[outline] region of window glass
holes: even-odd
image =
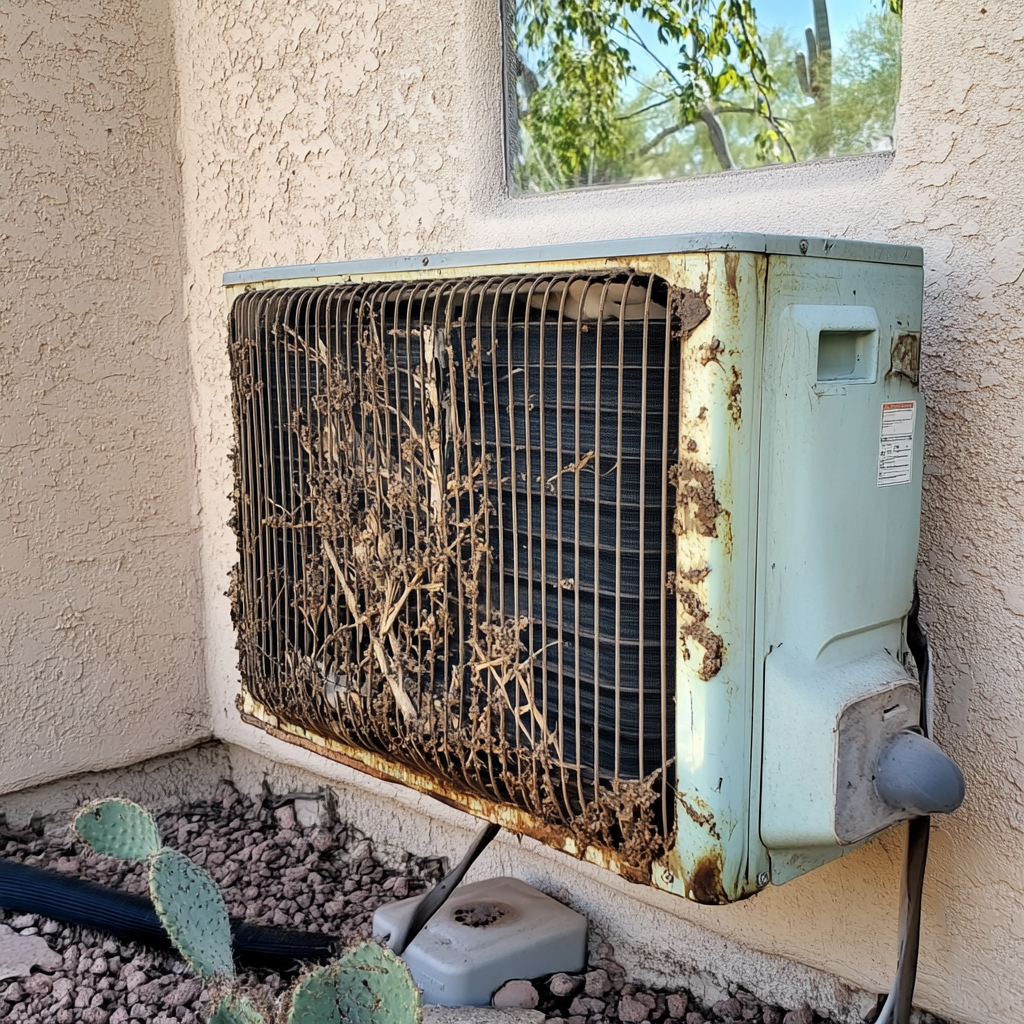
[[[505,0],[510,174],[516,189],[532,192],[666,178],[891,149],[900,71],[901,0]]]

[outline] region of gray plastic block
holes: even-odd
[[[587,918],[520,880],[505,877],[460,886],[402,954],[423,994],[423,1003],[450,1006],[488,1006],[494,991],[507,981],[562,972],[579,972],[585,965],[587,942]],[[373,916],[374,936],[383,941],[413,912],[422,895],[381,906]]]

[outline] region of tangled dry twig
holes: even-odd
[[[235,331],[232,352],[240,452],[252,445],[262,418],[280,422],[276,470],[239,466],[237,499],[242,567],[231,589],[244,684],[256,699],[286,719],[447,780],[454,788],[514,804],[574,831],[582,842],[617,848],[637,863],[649,863],[663,848],[654,809],[660,784],[655,777],[628,782],[589,779],[570,755],[545,686],[538,683],[544,646],[530,650],[530,617],[502,614],[494,567],[494,466],[469,422],[463,395],[481,387],[482,339],[448,310],[444,326],[403,318],[370,286],[351,286],[336,302],[333,322],[348,325],[331,337],[321,324],[303,323],[295,309],[312,298],[279,300],[274,344],[259,341],[257,331]],[[551,477],[586,471],[595,455],[589,451]]]

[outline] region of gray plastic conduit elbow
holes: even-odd
[[[965,780],[959,768],[933,741],[914,730],[904,730],[895,736],[881,754],[876,772],[875,786],[880,797],[892,808],[913,816],[927,816],[938,813],[949,813],[960,807],[965,795]]]

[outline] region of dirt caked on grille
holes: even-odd
[[[673,467],[678,458],[680,332],[672,326],[672,291],[660,277],[612,273],[359,283],[248,291],[235,301],[230,318],[236,433],[236,499],[240,562],[231,588],[244,690],[275,717],[441,782],[454,801],[466,795],[518,808],[574,835],[580,849],[600,845],[642,869],[663,852],[671,831],[676,610],[671,588],[675,565]]]

